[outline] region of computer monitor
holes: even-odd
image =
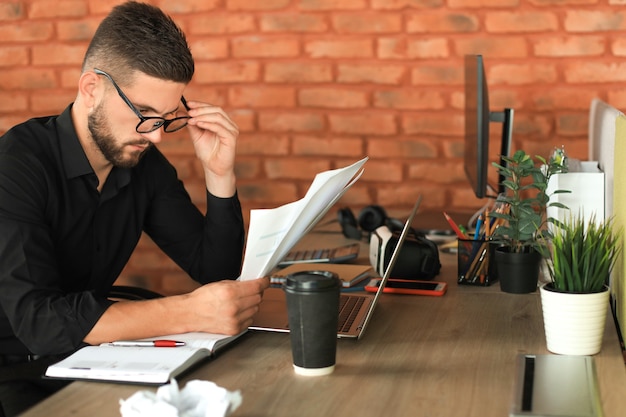
[[[491,169],[495,175],[496,169],[491,167],[490,156],[493,161],[498,160],[504,165],[501,155],[509,156],[510,152],[512,137],[513,117],[514,113],[512,109],[505,109],[501,112],[492,112],[489,107],[488,90],[482,55],[466,55],[465,60],[465,135],[464,168],[467,177],[477,198],[494,197],[505,191],[502,185],[503,178],[499,176],[490,184],[489,173]],[[497,122],[502,124],[502,132],[499,153],[490,154],[490,131],[489,127],[491,122]],[[490,195],[488,190],[492,190],[496,195]]]

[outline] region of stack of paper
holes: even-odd
[[[300,200],[272,209],[260,209],[251,211],[249,227],[242,273],[239,279],[246,280],[267,276],[296,243],[315,225],[363,173],[363,166],[368,158],[364,158],[356,163],[345,168],[327,171],[317,174],[305,197]]]

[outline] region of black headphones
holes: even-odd
[[[350,208],[341,208],[338,212],[338,220],[341,226],[343,235],[352,239],[361,240],[364,236],[364,231],[367,235],[364,237],[369,237],[369,234],[381,226],[386,225],[392,231],[400,231],[404,227],[404,223],[397,219],[389,218],[383,208],[377,205],[371,205],[362,209],[358,216],[358,221]]]

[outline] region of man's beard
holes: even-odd
[[[106,159],[116,167],[123,168],[131,168],[137,165],[141,158],[152,145],[151,142],[144,140],[138,140],[127,142],[118,146],[106,123],[106,118],[99,104],[88,116],[88,128],[94,142],[97,147]],[[124,156],[124,147],[128,145],[149,145],[142,151],[134,151],[128,156]]]

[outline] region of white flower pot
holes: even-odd
[[[540,290],[545,332],[548,350],[556,354],[573,355],[595,355],[601,350],[607,311],[609,304],[609,291],[608,287],[602,293],[583,294],[563,293],[546,289],[552,284],[546,284],[541,286]]]

